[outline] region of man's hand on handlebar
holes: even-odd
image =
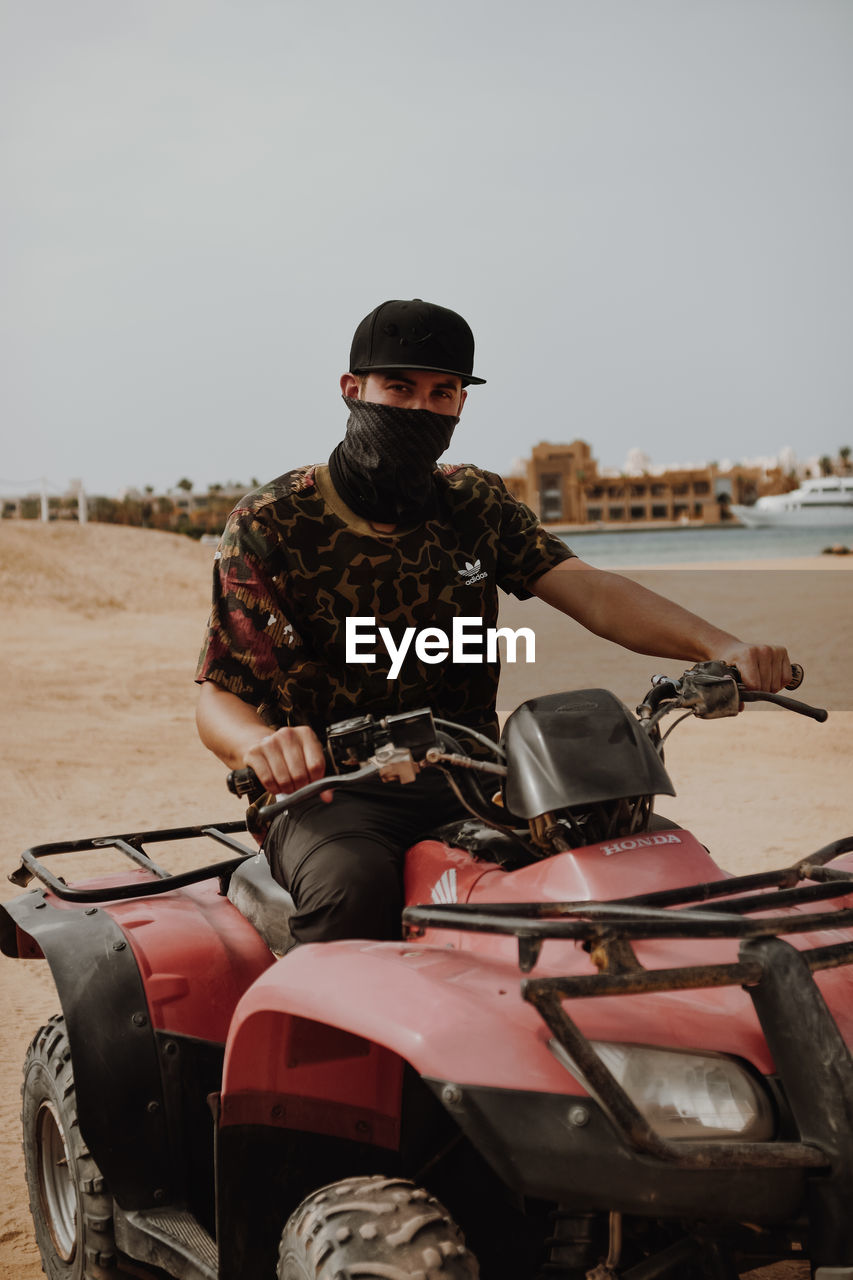
[[[313,730],[309,726],[283,727],[263,738],[245,751],[244,764],[252,769],[265,789],[272,794],[289,794],[325,775],[327,768],[322,745]],[[333,798],[333,791],[320,792],[321,798],[327,802]]]
[[[737,668],[741,677],[741,682],[746,688],[775,693],[789,685],[792,678],[792,669],[787,651],[783,646],[746,644],[739,641],[719,652],[715,652],[713,657]]]

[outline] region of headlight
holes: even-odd
[[[593,1041],[592,1047],[652,1128],[663,1138],[670,1140],[708,1140],[737,1138],[746,1141],[764,1141],[773,1137],[774,1117],[770,1101],[757,1081],[733,1059],[721,1054],[691,1052],[625,1044]],[[606,1102],[596,1095],[564,1049],[555,1039],[549,1044],[556,1057],[597,1099],[606,1111]]]

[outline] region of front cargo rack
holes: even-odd
[[[516,935],[521,972],[530,974],[547,939],[574,940],[584,946],[598,972],[566,977],[525,978],[520,985],[523,998],[535,1007],[553,1036],[552,1044],[633,1150],[684,1170],[792,1169],[832,1171],[832,1177],[853,1177],[853,1159],[839,1146],[838,1099],[848,1099],[853,1124],[853,1059],[811,974],[853,963],[853,940],[799,952],[780,936],[853,926],[853,908],[843,907],[833,911],[746,919],[754,913],[853,896],[853,873],[825,865],[853,849],[853,836],[827,845],[791,867],[604,902],[492,904],[486,909],[472,904],[441,904],[408,908],[402,917],[409,936],[421,936],[427,928]],[[567,1011],[564,1001],[594,996],[627,995],[736,985],[744,986],[752,1000],[802,1141],[673,1141],[662,1138],[642,1114]],[[649,971],[638,960],[631,943],[651,938],[740,939],[737,963],[682,966]],[[802,1054],[803,1037],[809,1043],[809,1054]]]
[[[23,851],[20,866],[7,877],[14,884],[24,889],[34,877],[59,898],[73,902],[101,902],[128,899],[165,892],[218,877],[224,893],[232,874],[247,858],[255,855],[259,851],[234,838],[236,832],[246,832],[245,821],[229,821],[224,823],[156,830],[41,844]],[[42,859],[66,854],[103,851],[112,848],[117,850],[154,878],[114,885],[72,887],[42,864]],[[155,862],[145,851],[144,845],[198,839],[207,838],[234,851],[239,856],[184,872],[172,873]]]

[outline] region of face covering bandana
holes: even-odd
[[[448,447],[458,417],[421,409],[409,409],[344,398],[350,412],[345,438],[336,447],[329,460],[330,475],[335,488],[352,511],[366,519],[385,523],[414,524],[428,518],[435,511],[437,495],[434,474],[437,459]]]

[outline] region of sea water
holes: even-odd
[[[702,528],[574,532],[559,535],[580,558],[597,567],[640,565],[661,565],[709,561],[728,561],[812,556],[821,554],[825,548],[839,545],[853,548],[853,529],[848,525],[844,527],[810,528],[747,528],[736,526],[717,526]]]

